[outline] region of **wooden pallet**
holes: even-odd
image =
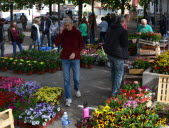
[[[158,102],[169,103],[169,75],[160,75],[159,78],[158,90],[157,99]]]
[[[0,112],[0,128],[5,128],[9,126],[12,128],[14,128],[14,121],[12,111],[12,109],[8,109],[2,112]]]

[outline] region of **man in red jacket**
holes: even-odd
[[[81,97],[81,93],[79,89],[80,75],[80,57],[81,59],[80,53],[84,46],[83,39],[79,30],[78,31],[74,25],[73,27],[73,21],[69,18],[65,18],[63,22],[65,28],[62,32],[62,29],[58,37],[56,38],[55,43],[56,46],[62,44],[62,51],[60,57],[62,60],[63,71],[64,79],[64,86],[65,92],[66,102],[65,106],[68,106],[69,107],[72,102],[72,97],[70,83],[70,71],[71,67],[73,71],[74,87],[75,93],[77,97]]]

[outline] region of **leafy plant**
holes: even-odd
[[[150,62],[148,60],[140,59],[138,58],[137,60],[136,58],[132,64],[132,68],[135,69],[146,69],[150,66]]]
[[[19,39],[24,40],[24,38],[27,36],[23,33],[19,33]]]
[[[89,55],[90,56],[86,56],[86,63],[89,64],[93,64],[95,60],[95,58],[93,56]]]

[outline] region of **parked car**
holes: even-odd
[[[16,14],[17,17],[16,22],[19,23],[20,23],[20,17],[22,14],[23,13],[14,13],[13,16],[13,21],[14,19],[14,15]],[[10,18],[12,17],[9,16],[5,18],[6,22],[6,24],[10,23]],[[24,15],[27,17],[25,13]]]

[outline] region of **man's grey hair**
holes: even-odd
[[[124,17],[125,19],[131,16],[129,14],[125,14]]]
[[[141,22],[142,23],[147,23],[147,20],[146,19],[142,19]]]
[[[64,18],[63,20],[63,24],[68,23],[69,23],[73,24],[73,20],[69,18]]]
[[[116,22],[117,23],[121,23],[125,21],[125,19],[123,15],[122,16],[118,16]]]

